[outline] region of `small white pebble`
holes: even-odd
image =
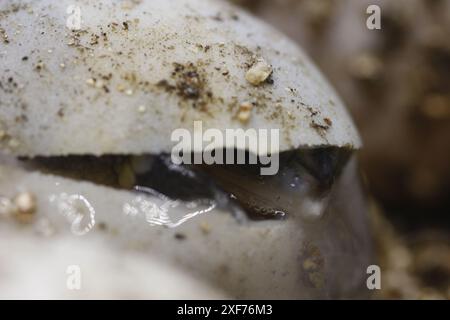
[[[35,212],[36,208],[36,199],[34,195],[32,193],[28,192],[23,192],[14,197],[13,201],[15,206],[20,213],[31,214]]]
[[[24,224],[31,223],[35,216],[35,213],[37,208],[37,204],[35,196],[29,192],[23,192],[13,197],[13,204],[15,209],[13,213],[14,213],[13,217],[19,222]]]
[[[104,82],[102,80],[98,80],[97,82],[96,80],[95,87],[98,88],[102,88],[104,86]]]
[[[249,102],[245,102],[241,104],[237,115],[238,120],[242,122],[243,123],[247,123],[249,120],[251,116],[252,108],[253,110],[253,105]]]
[[[247,81],[253,85],[257,86],[267,80],[272,73],[273,71],[272,66],[267,63],[263,58],[258,58],[251,68],[247,71],[246,76],[245,76]]]
[[[148,110],[147,109],[145,105],[140,105],[138,108],[138,112],[140,113],[144,113]]]

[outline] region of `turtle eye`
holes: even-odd
[[[202,168],[216,184],[244,208],[249,217],[256,220],[267,219],[282,219],[292,216],[321,217],[327,209],[329,198],[331,194],[335,179],[339,177],[340,173],[350,157],[351,151],[343,148],[324,148],[320,149],[300,150],[280,153],[280,170],[275,176],[261,176],[258,165],[222,165],[206,166]]]
[[[324,148],[300,150],[296,154],[295,161],[297,161],[313,175],[317,180],[320,186],[325,189],[330,188],[334,182],[334,181],[340,174],[343,168],[350,158],[351,150],[344,148],[337,148],[333,147],[331,148]]]

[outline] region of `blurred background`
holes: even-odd
[[[361,133],[365,145],[360,155],[362,171],[370,194],[373,198],[371,211],[377,244],[379,264],[382,270],[382,289],[378,294],[378,298],[429,299],[450,299],[450,0],[252,0],[233,0],[296,40],[310,56],[337,90],[348,107]],[[365,24],[369,16],[366,12],[369,5],[378,5],[381,10],[381,30],[369,30]]]

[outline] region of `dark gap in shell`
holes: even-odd
[[[300,210],[302,201],[307,197],[319,200],[328,196],[335,181],[350,157],[352,150],[344,148],[327,147],[323,148],[306,149],[284,152],[279,155],[280,172],[273,176],[260,176],[261,164],[209,165],[174,165],[169,154],[139,156],[111,155],[98,157],[89,156],[41,157],[31,159],[21,158],[26,165],[45,173],[86,181],[115,188],[133,190],[138,186],[152,189],[174,200],[193,201],[204,199],[214,200],[220,208],[229,210],[238,218],[244,217],[251,220],[284,219]],[[248,151],[245,159],[249,159]]]

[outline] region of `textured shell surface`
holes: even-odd
[[[224,1],[204,0],[133,0],[127,1],[47,0],[23,1],[1,0],[0,9],[0,256],[4,262],[0,276],[0,298],[163,298],[178,299],[245,298],[257,299],[366,297],[366,268],[371,262],[371,244],[367,218],[367,208],[354,156],[347,162],[326,201],[313,202],[309,207],[312,211],[323,204],[323,215],[317,218],[307,217],[305,208],[298,208],[286,219],[238,220],[230,208],[211,203],[174,201],[163,195],[116,188],[26,166],[28,157],[41,156],[69,162],[87,158],[102,161],[92,155],[132,155],[169,153],[172,148],[171,133],[180,127],[193,131],[194,121],[202,121],[204,129],[280,129],[280,151],[319,147],[344,147],[356,150],[362,145],[357,131],[341,100],[309,59],[296,44],[267,25]],[[82,290],[67,290],[67,267],[79,267],[82,273]],[[18,221],[20,210],[9,206],[19,194],[27,211],[33,212],[31,222]],[[239,112],[243,105],[246,112],[244,122]],[[65,155],[89,155],[85,157],[55,157]],[[80,28],[74,28],[79,12]]]
[[[2,139],[0,148],[5,152],[20,156],[83,154],[132,154],[169,152],[173,145],[170,138],[174,129],[185,128],[192,131],[194,121],[201,120],[205,129],[216,128],[220,130],[240,128],[280,129],[280,151],[304,147],[329,146],[344,146],[357,149],[362,144],[352,121],[339,98],[300,48],[287,38],[248,14],[222,1],[205,0],[99,1],[65,0],[11,1],[7,0],[0,3],[0,21],[4,41],[0,41],[0,128],[6,139]],[[246,73],[262,58],[273,70],[269,80],[257,85],[246,81]],[[253,105],[250,118],[244,124],[238,116],[240,105]],[[77,30],[73,24],[78,13],[81,20]]]

